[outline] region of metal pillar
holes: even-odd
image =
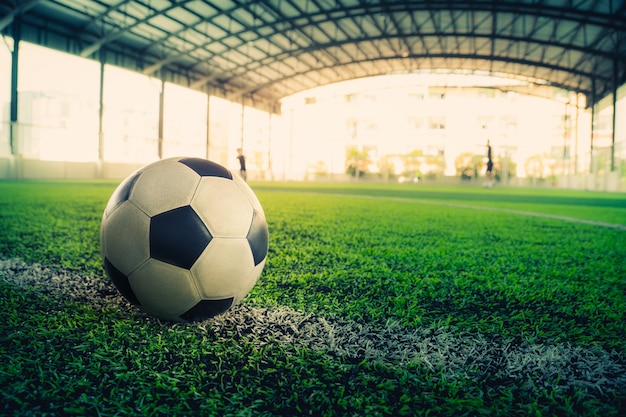
[[[595,132],[596,102],[595,77],[592,80],[592,87],[591,96],[592,94],[591,103],[592,103],[591,108],[591,127],[590,148],[590,152],[589,173],[593,175],[593,168],[594,164],[593,160],[594,156],[594,140]]]
[[[102,48],[100,51],[100,68],[99,91],[99,97],[98,126],[99,124],[98,131],[99,138],[98,145],[98,157],[99,177],[103,177],[102,169],[104,162],[104,151],[105,147],[104,140],[104,129],[103,125],[104,111],[104,78],[105,60],[104,51]]]
[[[14,156],[18,155],[19,151],[18,141],[19,139],[18,124],[18,73],[19,49],[21,37],[21,20],[20,16],[16,16],[12,23],[13,49],[12,53],[11,68],[10,102],[10,121],[9,142],[11,153]]]
[[[211,97],[209,92],[207,92],[206,97],[207,101],[206,122],[206,132],[205,153],[205,159],[209,159],[210,137],[210,108],[211,102],[210,97]]]
[[[570,102],[568,97],[568,101],[564,103],[563,126],[563,175],[569,186],[570,165],[569,167],[570,162],[571,148],[570,150],[571,142],[571,129],[567,128],[571,126],[571,121],[569,117],[569,106]]]
[[[610,171],[613,172],[616,170],[615,159],[615,143],[616,137],[617,115],[617,94],[618,86],[617,75],[618,69],[617,60],[615,57],[613,60],[612,93],[612,107],[613,105],[612,123],[611,144]]]
[[[243,149],[244,147],[244,143],[245,123],[245,97],[243,94],[241,97],[241,129],[240,148]]]
[[[578,147],[579,141],[579,127],[580,105],[580,93],[576,93],[575,126],[573,131],[575,136],[574,155],[574,175],[578,175],[578,169],[579,157],[578,153],[579,151]]]
[[[161,80],[161,88],[159,100],[158,130],[158,149],[157,154],[159,159],[163,159],[164,132],[164,115],[165,93],[165,82],[163,78]]]
[[[268,131],[267,154],[268,161],[267,165],[268,169],[270,178],[273,182],[274,179],[272,167],[272,156],[271,152],[272,140],[273,116],[274,103],[269,105],[268,127]]]

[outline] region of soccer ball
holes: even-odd
[[[127,177],[112,194],[103,214],[100,231],[101,253],[106,273],[123,296],[130,302],[149,314],[167,320],[181,322],[203,320],[224,312],[241,301],[254,286],[265,265],[269,239],[268,228],[260,202],[247,184],[224,167],[208,160],[197,158],[170,158],[149,164]]]

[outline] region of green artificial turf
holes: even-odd
[[[1,415],[371,415],[579,415],[618,416],[626,413],[626,380],[596,381],[609,390],[558,378],[584,379],[584,367],[570,360],[575,373],[539,372],[549,365],[525,363],[519,372],[498,370],[497,354],[493,364],[458,355],[459,367],[432,366],[425,360],[403,360],[392,345],[386,359],[382,341],[397,334],[413,343],[430,338],[434,347],[465,346],[470,353],[473,341],[497,347],[505,355],[562,348],[584,359],[586,352],[600,352],[626,370],[626,195],[576,191],[410,185],[260,183],[252,185],[264,208],[270,231],[270,248],[264,273],[243,304],[244,312],[290,315],[303,322],[314,320],[320,329],[356,328],[333,337],[349,346],[349,339],[368,332],[371,345],[343,352],[340,345],[322,348],[306,339],[309,335],[299,327],[279,321],[237,323],[237,315],[191,324],[166,324],[120,302],[99,302],[81,293],[81,276],[86,288],[102,283],[96,292],[106,301],[115,297],[101,266],[98,241],[101,213],[116,184],[109,182],[0,182],[0,260],[21,259],[5,270],[16,274],[36,264],[35,270],[50,268],[49,277],[72,276],[66,290],[51,290],[47,283],[20,285],[6,277],[0,280],[0,357]],[[571,218],[618,225],[623,228],[576,222]],[[522,212],[568,217],[563,219],[527,215]],[[544,353],[535,362],[555,360]]]

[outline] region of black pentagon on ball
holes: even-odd
[[[214,162],[205,159],[199,158],[183,158],[179,162],[187,166],[196,172],[198,175],[203,176],[222,177],[220,178],[232,179],[232,175],[230,171],[226,168]]]
[[[259,212],[255,210],[250,228],[247,237],[249,243],[252,251],[255,266],[262,262],[267,255],[269,242],[269,235],[267,223],[263,215]]]
[[[183,320],[190,321],[201,321],[218,315],[228,310],[233,305],[234,297],[217,300],[202,300],[189,310],[180,316]]]
[[[196,213],[191,206],[183,206],[157,215],[151,218],[150,227],[150,257],[186,269],[191,267],[212,239],[211,234],[204,223]]]
[[[142,172],[138,171],[121,182],[114,192],[110,198],[106,208],[106,215],[110,214],[111,211],[129,198],[131,192],[134,185]]]
[[[141,305],[137,297],[131,287],[129,282],[128,277],[121,272],[106,258],[104,260],[104,267],[108,275],[115,286],[122,295],[132,304],[137,305]]]

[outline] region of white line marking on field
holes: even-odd
[[[619,352],[608,352],[597,346],[583,347],[568,343],[534,343],[528,340],[485,335],[475,332],[461,332],[445,327],[408,328],[390,320],[383,325],[364,324],[342,319],[309,314],[281,306],[270,308],[248,306],[245,302],[226,313],[207,321],[190,324],[205,332],[230,340],[234,338],[247,338],[258,344],[282,344],[285,348],[299,347],[358,363],[365,360],[394,367],[401,366],[432,373],[431,378],[440,378],[448,380],[469,379],[492,386],[512,383],[530,390],[540,387],[550,387],[562,391],[578,388],[597,398],[608,398],[626,391],[626,358]],[[42,293],[58,298],[60,302],[67,299],[88,303],[97,308],[118,308],[128,314],[142,314],[120,295],[109,280],[99,277],[87,277],[72,271],[36,264],[30,265],[18,259],[0,260],[0,278],[18,288],[35,288]]]
[[[513,381],[522,382],[529,387],[550,386],[563,391],[576,387],[585,389],[599,396],[626,389],[626,362],[623,356],[615,352],[609,353],[598,347],[580,347],[567,342],[550,344],[531,342],[527,340],[483,335],[476,332],[460,332],[446,327],[409,329],[391,320],[381,326],[365,324],[300,312],[286,307],[268,308],[250,307],[244,304],[235,308],[230,312],[198,325],[203,330],[210,333],[218,332],[227,337],[251,335],[262,343],[270,343],[274,340],[286,345],[294,345],[320,352],[325,352],[357,362],[365,360],[393,366],[413,366],[447,380],[470,379],[487,383],[493,386]]]
[[[389,197],[383,196],[376,196],[361,194],[351,194],[312,192],[306,192],[302,194],[317,194],[331,196],[335,196],[357,198],[366,198],[386,200],[413,203],[422,203],[427,204],[479,210],[500,212],[521,215],[558,220],[589,225],[616,229],[626,231],[626,225],[576,218],[574,217],[527,211],[503,208],[474,205],[458,203],[454,203],[418,198]]]
[[[465,208],[478,210],[493,211],[521,215],[544,218],[552,219],[570,222],[617,229],[626,231],[626,226],[620,224],[603,222],[585,219],[576,218],[568,216],[550,214],[503,208],[471,205],[454,203],[439,202],[435,202],[431,200],[419,200],[422,202],[461,208]]]

